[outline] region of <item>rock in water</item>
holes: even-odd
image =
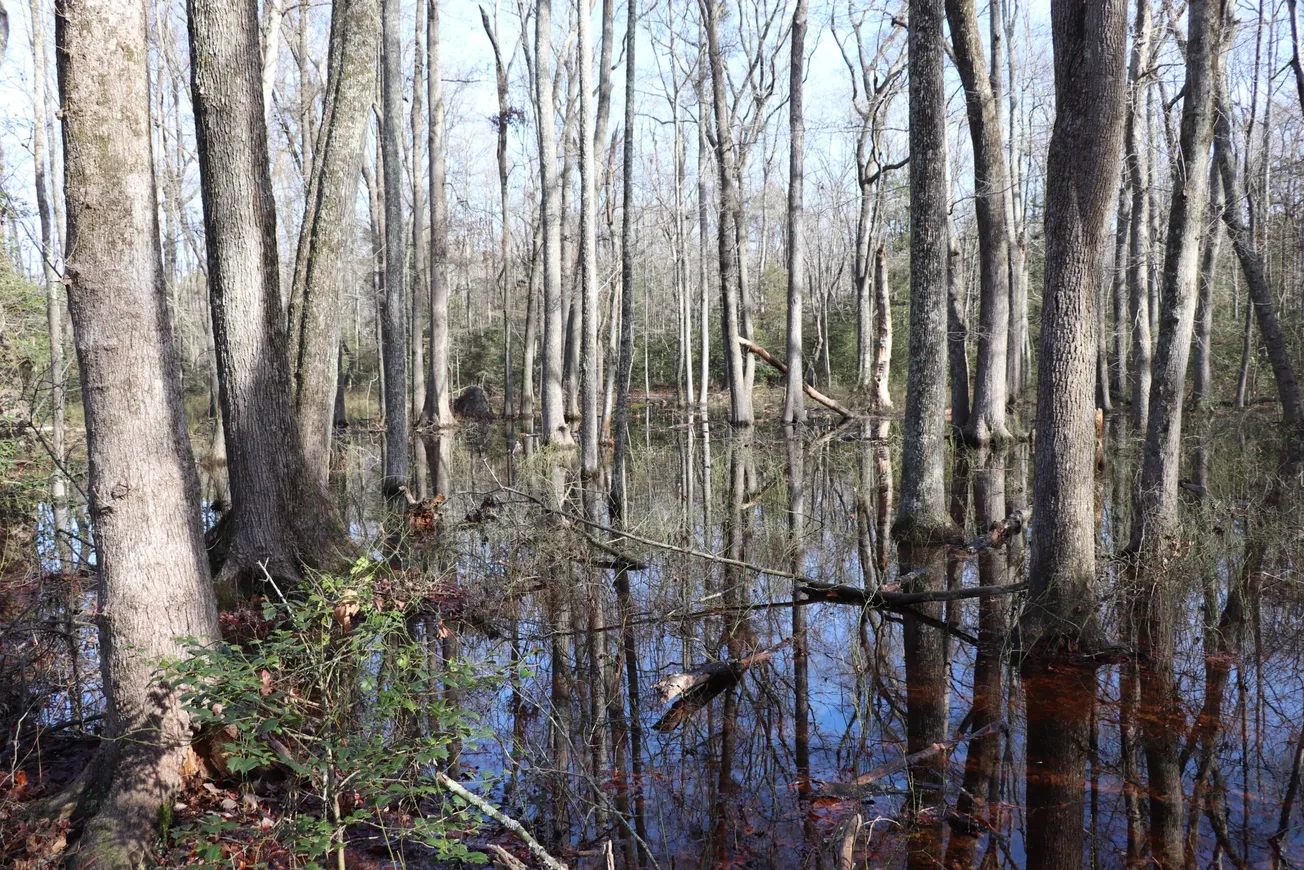
[[[453,404],[453,411],[459,418],[481,422],[493,422],[494,416],[487,394],[481,387],[473,385],[464,389],[455,400]]]

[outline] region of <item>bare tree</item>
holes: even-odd
[[[1032,586],[1021,628],[1025,648],[1053,650],[1062,643],[1092,638],[1095,624],[1093,586],[1095,580],[1094,451],[1094,330],[1082,326],[1092,322],[1097,268],[1117,190],[1125,100],[1126,0],[1112,0],[1088,6],[1057,0],[1052,8],[1055,73],[1056,120],[1049,147],[1046,182],[1046,266],[1037,399],[1034,517],[1029,575]],[[1081,815],[1063,835],[1081,839]],[[1081,853],[1066,845],[1063,851],[1079,863]]]
[[[217,0],[192,0],[188,5],[193,101],[204,212],[208,277],[232,505],[215,530],[214,561],[222,565],[217,578],[220,586],[251,577],[261,563],[274,575],[297,577],[301,563],[317,566],[333,564],[346,540],[330,500],[306,466],[294,417],[284,301],[281,292],[276,240],[275,207],[268,170],[266,128],[263,121],[256,4],[251,0],[235,4]]]
[[[534,99],[539,148],[540,178],[540,219],[543,239],[542,278],[543,366],[542,403],[542,442],[569,446],[574,442],[565,415],[563,383],[564,315],[562,293],[562,216],[559,212],[561,191],[558,176],[555,119],[554,69],[552,39],[551,0],[539,0],[535,7],[534,73]]]
[[[966,105],[974,156],[975,205],[980,259],[980,293],[978,350],[973,402],[964,433],[967,442],[981,446],[1010,438],[1006,422],[1009,301],[1009,245],[1006,204],[1009,182],[1005,161],[1004,145],[991,78],[987,73],[974,0],[947,0],[946,9],[957,68],[965,89]]]
[[[719,278],[721,289],[722,335],[730,397],[730,422],[736,426],[750,426],[753,421],[752,396],[748,386],[742,350],[738,340],[742,333],[742,314],[738,282],[739,254],[734,220],[740,209],[738,203],[736,155],[726,93],[727,84],[719,33],[719,6],[717,0],[699,0],[711,74],[712,94],[719,202],[718,234]]]
[[[379,9],[375,0],[332,0],[328,75],[323,115],[305,202],[290,298],[289,325],[294,381],[294,410],[306,467],[324,489],[329,466],[342,326],[340,304],[353,233],[358,182],[376,77],[376,61],[379,38]]]
[[[494,58],[498,114],[494,120],[497,136],[497,165],[499,184],[501,228],[500,233],[500,261],[501,303],[503,307],[503,326],[504,418],[514,414],[513,395],[513,372],[511,330],[511,273],[509,255],[511,244],[510,206],[507,151],[510,122],[508,99],[508,75],[510,63],[504,62],[495,27],[491,24],[487,13],[481,5],[480,10],[483,28],[490,41]],[[431,309],[433,316],[434,304],[432,300]],[[427,402],[431,395],[428,391]]]
[[[95,812],[83,831],[73,864],[111,868],[135,867],[145,860],[154,845],[161,807],[168,806],[181,783],[181,765],[190,741],[190,726],[176,687],[156,679],[158,661],[186,654],[179,638],[216,639],[219,629],[201,527],[199,487],[186,430],[170,312],[163,281],[151,150],[146,6],[143,0],[64,0],[55,6],[66,163],[68,298],[82,379],[99,593],[98,617],[108,726],[84,793],[85,809]],[[257,100],[253,116],[262,130],[261,100]]]
[[[598,349],[598,300],[597,295],[596,202],[594,150],[599,143],[594,140],[593,93],[590,35],[591,13],[588,0],[579,0],[577,54],[579,74],[580,128],[579,132],[580,218],[579,251],[580,289],[582,317],[581,380],[582,404],[581,435],[581,453],[585,508],[591,517],[597,518],[596,488],[599,474]],[[629,45],[632,52],[633,36],[631,30]],[[626,248],[625,257],[632,253]]]
[[[449,365],[450,330],[448,272],[448,221],[446,191],[446,162],[445,108],[442,74],[440,25],[440,0],[428,0],[427,28],[428,74],[430,188],[431,214],[431,261],[429,281],[429,326],[431,341],[427,375],[426,417],[439,427],[451,426],[454,420],[451,408]],[[507,212],[504,186],[503,213],[504,253],[503,270],[506,277]],[[500,144],[500,177],[505,178],[505,145]],[[506,129],[504,125],[499,140],[505,142]],[[494,41],[496,62],[502,66]],[[506,70],[499,70],[499,76],[505,80]],[[500,127],[508,120],[500,114]]]
[[[633,237],[634,207],[633,187],[634,155],[635,82],[637,5],[636,0],[627,0],[625,92],[623,144],[621,248],[620,332],[618,369],[616,375],[616,397],[614,442],[610,497],[610,509],[613,516],[622,522],[626,516],[626,484],[625,479],[628,444],[629,393],[633,346],[634,241]]]
[[[790,144],[788,210],[788,284],[786,392],[783,419],[784,423],[800,423],[805,421],[802,345],[802,300],[805,274],[803,208],[804,164],[804,122],[802,101],[805,40],[809,0],[797,0],[793,18],[791,37],[789,116],[789,136]]]
[[[1127,170],[1132,196],[1130,242],[1127,273],[1132,341],[1131,384],[1132,420],[1137,429],[1144,430],[1147,424],[1151,377],[1151,343],[1149,301],[1150,190],[1151,182],[1142,152],[1141,131],[1143,124],[1145,80],[1150,74],[1150,48],[1152,29],[1151,0],[1136,0],[1137,7],[1135,33],[1129,71],[1131,107],[1127,117],[1125,137]]]
[[[398,0],[381,0],[381,118],[380,149],[382,161],[385,220],[385,277],[383,303],[382,355],[384,359],[384,380],[386,438],[384,486],[390,493],[407,484],[409,477],[408,364],[408,306],[406,288],[406,243],[403,212],[403,174],[401,142],[401,116],[403,79]]]

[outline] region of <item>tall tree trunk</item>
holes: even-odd
[[[1116,239],[1112,296],[1114,363],[1111,373],[1111,390],[1116,401],[1123,402],[1129,382],[1128,351],[1130,336],[1128,325],[1128,294],[1127,290],[1131,213],[1131,199],[1125,178],[1119,192],[1116,227]]]
[[[710,117],[705,110],[707,103],[706,87],[707,65],[704,57],[699,54],[698,63],[699,69],[696,87],[698,105],[697,142],[698,268],[699,314],[699,390],[698,405],[703,415],[707,413],[710,373],[710,342],[709,267],[708,263],[710,207],[708,197],[707,155]]]
[[[982,446],[1010,438],[1006,422],[1007,388],[1006,380],[1009,308],[1009,245],[1006,206],[1009,185],[996,101],[986,67],[974,0],[947,0],[946,7],[956,63],[965,91],[967,112],[974,155],[975,212],[979,237],[980,271],[980,293],[978,350],[972,407],[964,428],[965,440],[974,445]]]
[[[1215,158],[1210,164],[1208,215],[1205,220],[1199,282],[1199,300],[1197,309],[1194,341],[1195,369],[1191,398],[1193,410],[1202,410],[1212,391],[1212,342],[1215,280],[1223,230],[1222,215],[1225,205],[1224,188]]]
[[[1144,79],[1150,75],[1150,46],[1152,29],[1151,0],[1137,0],[1136,24],[1129,71],[1130,108],[1126,123],[1126,163],[1132,195],[1130,252],[1128,260],[1129,317],[1132,338],[1131,393],[1133,426],[1144,432],[1147,424],[1151,377],[1151,342],[1149,305],[1150,181],[1142,149],[1141,137],[1144,126],[1143,97],[1146,91]]]
[[[901,496],[896,524],[897,536],[928,539],[936,530],[950,528],[944,484],[947,388],[948,206],[944,73],[943,6],[941,0],[911,0],[908,45],[909,86],[910,202],[910,310],[909,365],[903,439]]]
[[[509,126],[508,78],[494,26],[490,22],[486,11],[480,7],[482,25],[490,41],[494,56],[498,104],[498,113],[495,123],[497,135],[497,164],[499,188],[501,227],[500,236],[500,257],[501,303],[503,307],[503,353],[504,393],[503,416],[507,418],[515,413],[511,334],[511,273],[509,256],[511,241],[507,150]],[[427,402],[433,393],[427,391]],[[433,315],[434,305],[432,300],[431,309]]]
[[[333,0],[332,7],[327,87],[319,141],[306,195],[305,213],[301,226],[290,300],[289,331],[294,379],[294,409],[304,461],[319,486],[325,488],[329,467],[341,330],[340,304],[353,234],[357,189],[376,78],[376,54],[379,41],[379,12],[376,0]]]
[[[622,523],[626,515],[626,495],[625,480],[628,440],[629,395],[633,348],[633,305],[634,281],[633,198],[635,91],[635,56],[637,9],[636,0],[627,0],[625,93],[623,146],[621,252],[620,332],[618,369],[616,376],[616,396],[613,462],[610,496],[610,509],[614,519]]]
[[[1150,397],[1148,426],[1138,484],[1130,548],[1136,552],[1146,570],[1139,601],[1149,605],[1142,623],[1141,647],[1148,655],[1149,666],[1142,669],[1143,692],[1152,697],[1175,697],[1173,663],[1177,595],[1166,567],[1177,545],[1183,399],[1199,288],[1200,247],[1208,194],[1208,156],[1213,143],[1216,82],[1215,60],[1219,52],[1222,24],[1222,0],[1192,0],[1188,8],[1187,69],[1180,135],[1180,166],[1173,174],[1173,189],[1164,262],[1158,339]],[[1150,837],[1152,858],[1162,867],[1179,867],[1183,862],[1184,796],[1174,731],[1186,726],[1181,713],[1175,717],[1151,716],[1142,720],[1142,736],[1150,782]]]
[[[427,25],[428,78],[427,99],[430,109],[428,132],[429,140],[431,223],[431,251],[429,295],[429,324],[431,343],[428,361],[425,415],[430,421],[441,428],[455,424],[451,406],[449,371],[450,328],[448,262],[448,224],[446,190],[445,106],[442,82],[440,19],[440,0],[428,0]],[[499,162],[500,182],[503,186],[504,282],[506,274],[506,236],[508,232],[505,185],[505,150],[501,140],[505,133],[500,133]],[[503,117],[499,123],[507,124]]]
[[[425,231],[425,192],[422,187],[423,110],[421,87],[425,78],[425,60],[422,55],[423,42],[422,25],[426,19],[424,6],[418,0],[415,13],[413,48],[414,52],[412,96],[410,110],[410,125],[411,139],[409,167],[412,184],[411,254],[411,269],[409,275],[409,332],[411,405],[409,418],[418,422],[430,422],[430,416],[426,411],[428,400],[427,366],[425,362],[425,333],[430,320],[430,295],[421,291],[429,288],[428,254]],[[437,54],[437,49],[432,49],[431,54]]]
[[[746,369],[738,339],[741,334],[741,306],[738,282],[739,255],[734,220],[739,211],[736,178],[736,157],[726,95],[727,84],[719,35],[719,7],[716,0],[699,0],[707,44],[708,60],[711,72],[717,175],[720,202],[718,220],[719,278],[721,289],[722,335],[726,365],[726,375],[730,391],[730,422],[737,427],[751,426],[753,419],[752,397],[746,382]]]
[[[178,638],[217,639],[219,630],[200,521],[200,493],[182,406],[180,371],[162,273],[149,124],[147,14],[144,0],[63,0],[56,4],[56,34],[66,165],[68,299],[83,387],[90,498],[99,586],[98,621],[107,725],[86,798],[86,808],[95,810],[78,844],[74,864],[119,870],[141,865],[152,850],[161,813],[181,785],[181,765],[190,740],[190,724],[175,686],[157,679],[158,662],[186,654]],[[261,100],[254,100],[252,120],[262,129]]]
[[[385,219],[385,284],[383,300],[382,352],[385,367],[383,387],[385,399],[386,443],[383,486],[389,494],[409,482],[407,338],[406,240],[404,232],[402,183],[403,173],[400,140],[403,78],[399,17],[399,0],[381,0],[381,93],[382,109],[380,147],[382,161]]]
[[[806,23],[809,0],[798,0],[793,19],[791,39],[789,118],[790,157],[788,203],[788,248],[787,377],[783,419],[784,423],[804,423],[805,419],[802,347],[802,298],[804,291],[804,218],[803,213],[804,155],[803,78]]]
[[[66,570],[68,519],[67,491],[63,467],[66,458],[65,439],[66,375],[64,359],[64,322],[66,303],[56,271],[58,230],[56,226],[46,172],[47,164],[46,134],[48,122],[48,104],[46,89],[49,73],[44,11],[41,4],[35,0],[30,4],[34,60],[34,78],[33,97],[35,112],[31,144],[37,209],[40,232],[40,253],[46,297],[46,308],[49,345],[51,429],[50,448],[56,467],[51,480],[51,504],[54,522],[54,543],[61,570]]]
[[[563,383],[564,317],[562,293],[562,269],[560,195],[555,124],[554,68],[551,29],[552,0],[539,0],[536,8],[534,50],[534,96],[540,160],[540,218],[543,240],[541,320],[543,324],[542,441],[568,447],[574,442],[565,416]]]
[[[190,0],[188,7],[193,102],[203,200],[209,286],[233,508],[221,522],[213,561],[222,563],[217,579],[220,587],[261,574],[261,564],[274,576],[297,577],[301,563],[320,568],[334,564],[347,542],[333,504],[305,463],[293,409],[285,307],[281,294],[273,197],[268,168],[266,130],[263,120],[256,3],[219,0]]]
[[[1117,190],[1125,100],[1126,0],[1111,0],[1087,6],[1068,0],[1054,0],[1052,7],[1056,116],[1048,153],[1045,220],[1046,262],[1037,397],[1034,516],[1029,576],[1032,589],[1021,627],[1024,649],[1053,651],[1064,642],[1093,642],[1098,631],[1092,587],[1095,581],[1094,462],[1094,330],[1082,326],[1092,322],[1097,268]],[[1075,837],[1081,837],[1080,817]]]
[[[586,513],[593,520],[599,519],[597,491],[599,485],[598,338],[598,323],[595,171],[593,125],[593,92],[590,36],[591,16],[588,0],[580,0],[578,16],[577,65],[579,69],[579,153],[580,197],[579,274],[582,318],[581,377],[582,406],[581,413],[581,446],[583,501]]]

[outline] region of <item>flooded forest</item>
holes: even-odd
[[[1287,868],[1304,866],[1304,217],[1304,68],[1295,0],[44,0],[0,1],[0,866],[16,870],[174,868],[811,868]]]

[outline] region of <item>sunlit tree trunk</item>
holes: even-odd
[[[1009,245],[1006,205],[1009,184],[996,100],[986,67],[974,0],[947,0],[946,7],[955,60],[965,90],[966,104],[974,156],[975,207],[980,257],[980,293],[978,349],[972,407],[963,432],[967,442],[980,446],[1010,438],[1006,422],[1007,386],[1006,380],[1009,309]]]
[[[1204,407],[1212,391],[1212,344],[1215,280],[1223,230],[1222,221],[1225,205],[1224,188],[1216,159],[1210,165],[1208,214],[1205,221],[1199,280],[1199,300],[1197,309],[1194,341],[1195,367],[1191,401],[1193,409],[1199,410]]]
[[[379,12],[376,0],[333,0],[327,88],[318,146],[306,196],[305,213],[300,232],[290,300],[289,329],[294,380],[294,406],[305,463],[320,486],[325,487],[328,474],[342,324],[340,305],[351,245],[363,146],[376,82],[376,55],[379,38]]]
[[[106,712],[105,738],[91,771],[83,809],[91,812],[71,864],[122,870],[143,864],[154,847],[160,816],[181,785],[181,765],[190,741],[190,724],[175,687],[156,678],[160,661],[185,655],[180,639],[216,640],[219,629],[200,521],[200,493],[182,406],[180,371],[162,273],[149,124],[147,14],[143,0],[61,0],[56,6],[56,35],[66,166],[68,299],[83,388],[90,500],[99,587],[97,617]],[[254,100],[251,120],[262,128],[261,100]]]
[[[1151,15],[1151,0],[1136,0],[1137,12],[1129,75],[1130,108],[1125,125],[1126,164],[1132,196],[1130,249],[1127,276],[1132,343],[1131,382],[1132,419],[1135,427],[1143,431],[1147,424],[1151,377],[1151,343],[1149,306],[1150,214],[1150,180],[1141,140],[1144,127],[1144,98],[1147,88],[1144,78],[1149,75],[1152,24]]]
[[[619,359],[616,374],[616,394],[614,444],[610,507],[614,519],[623,523],[626,514],[626,464],[628,445],[629,396],[633,349],[633,308],[634,278],[633,199],[635,91],[635,76],[637,5],[636,0],[627,0],[625,91],[622,185],[620,324]]]
[[[719,7],[716,0],[699,0],[707,44],[708,60],[711,72],[716,157],[720,207],[718,218],[719,278],[721,289],[722,335],[726,365],[726,375],[730,391],[730,422],[736,426],[750,426],[753,421],[752,397],[746,381],[746,368],[738,338],[742,332],[738,277],[739,255],[734,219],[741,209],[737,206],[736,157],[726,95],[727,85],[719,34]]]
[[[542,292],[541,319],[543,327],[542,442],[569,446],[573,440],[565,415],[565,399],[562,381],[565,319],[563,310],[560,190],[557,167],[551,9],[552,0],[539,0],[536,7],[534,49],[534,99],[539,148],[540,178],[540,220],[542,228]]]
[[[256,4],[193,0],[188,5],[193,100],[204,214],[209,286],[232,503],[218,530],[214,561],[223,564],[217,580],[222,587],[268,572],[285,577],[298,576],[301,564],[324,566],[332,564],[347,543],[332,502],[305,465],[292,403],[292,378],[277,253],[275,208],[268,168],[266,130],[263,121]]]
[[[875,297],[875,334],[871,408],[876,411],[885,411],[893,408],[889,385],[890,362],[892,353],[893,327],[886,249],[880,244],[875,255],[874,277]]]
[[[514,379],[511,324],[512,294],[510,254],[511,237],[507,147],[510,121],[509,114],[507,69],[504,63],[495,28],[490,22],[486,11],[480,7],[482,25],[490,41],[494,56],[498,114],[495,120],[497,147],[496,154],[498,171],[501,227],[500,232],[500,263],[501,303],[503,307],[503,356],[504,390],[503,414],[505,418],[514,415]],[[431,400],[432,390],[427,392],[427,401]],[[431,311],[433,317],[434,305],[432,300]],[[434,331],[431,323],[432,343]]]
[[[803,209],[804,157],[803,153],[805,138],[802,96],[807,9],[809,0],[798,0],[792,23],[791,44],[789,112],[790,159],[789,164],[788,223],[787,377],[783,420],[786,424],[805,422],[802,346],[802,301],[805,275]]]
[[[1054,0],[1052,7],[1056,117],[1049,148],[1046,181],[1046,265],[1038,380],[1034,495],[1029,604],[1021,623],[1022,643],[1026,649],[1053,651],[1064,642],[1092,642],[1097,634],[1094,595],[1096,538],[1094,512],[1094,331],[1091,327],[1100,253],[1107,240],[1107,223],[1115,204],[1125,108],[1126,0],[1111,0],[1087,6],[1067,0]],[[1081,842],[1081,815],[1074,835]]]
[[[384,487],[391,492],[408,483],[409,450],[407,321],[406,252],[403,212],[403,172],[400,140],[403,79],[398,0],[381,0],[381,97],[382,107],[380,149],[382,159],[385,220],[385,284],[383,300],[382,353],[385,365],[384,380],[386,439]]]
[[[585,511],[593,519],[598,519],[596,491],[599,484],[598,355],[598,323],[595,172],[593,126],[593,91],[590,37],[591,17],[587,0],[581,0],[578,17],[579,121],[580,227],[579,240],[579,274],[582,320],[582,346],[580,350],[582,406],[580,438]]]
[[[446,189],[446,162],[445,107],[441,61],[440,0],[429,0],[427,18],[428,82],[427,86],[430,115],[428,131],[429,141],[431,221],[431,248],[429,284],[429,325],[431,344],[426,375],[427,383],[425,414],[430,421],[441,428],[451,426],[454,422],[451,406],[449,371],[450,330],[448,260],[448,223]],[[506,270],[506,236],[508,232],[505,185],[503,195],[504,270]],[[500,180],[506,177],[505,155],[500,141]]]

